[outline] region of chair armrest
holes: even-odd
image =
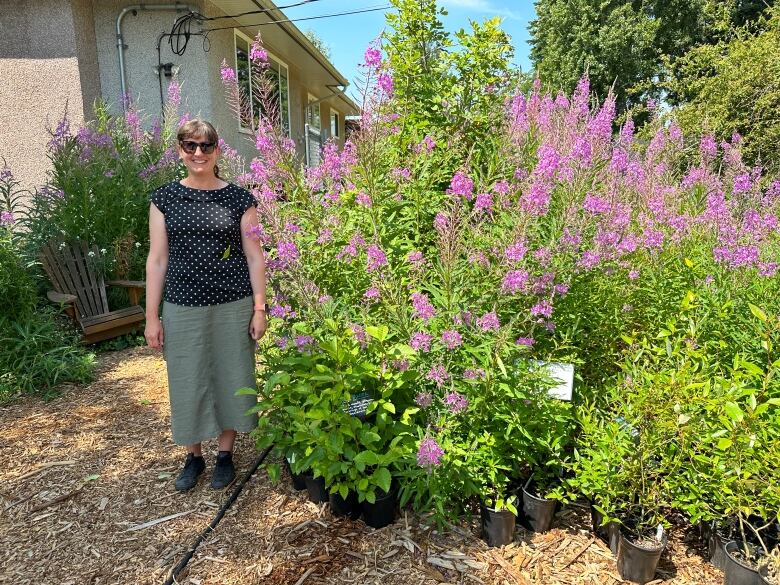
[[[145,289],[145,281],[116,280],[106,281],[107,285],[123,287],[124,288],[134,288]]]
[[[133,305],[139,305],[141,296],[145,291],[146,285],[144,281],[116,280],[106,281],[107,285],[123,287],[127,289],[130,302]]]
[[[51,302],[59,304],[61,303],[68,304],[74,304],[78,298],[74,295],[63,293],[59,293],[55,291],[47,291],[47,297]]]

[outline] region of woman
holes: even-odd
[[[174,483],[177,490],[188,490],[194,487],[205,467],[201,446],[203,440],[217,436],[219,450],[212,478],[212,488],[223,489],[235,479],[232,451],[237,432],[247,432],[256,426],[256,417],[245,412],[257,403],[254,396],[235,396],[236,390],[246,387],[255,388],[255,346],[266,330],[266,289],[264,257],[259,243],[247,235],[258,220],[253,196],[245,190],[224,181],[219,177],[217,163],[220,152],[216,130],[210,123],[198,119],[188,121],[178,131],[178,153],[187,170],[187,178],[166,185],[152,193],[150,209],[150,250],[146,267],[146,339],[151,348],[163,349],[167,366],[173,439],[176,444],[186,445],[188,453],[182,470]],[[161,299],[163,303],[162,323],[158,312]]]

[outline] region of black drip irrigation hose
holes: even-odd
[[[263,451],[253,464],[250,470],[236,486],[230,496],[222,506],[212,521],[194,541],[187,552],[181,560],[169,571],[169,575],[163,585],[172,585],[191,559],[198,547],[207,536],[214,530],[240,493],[247,482],[255,473],[273,447],[272,445]]]

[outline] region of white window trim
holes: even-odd
[[[312,94],[307,92],[307,102],[306,109],[310,110],[312,106],[312,102],[318,102],[314,104],[318,108],[320,124],[320,134],[322,137],[323,124],[322,115],[322,111],[320,99],[316,96]],[[305,118],[305,122],[308,123],[309,119],[308,114]]]
[[[287,115],[288,125],[287,134],[290,138],[292,129],[291,104],[291,96],[290,73],[288,64],[274,53],[263,47],[267,54],[282,66],[284,67],[287,73],[287,89],[288,93],[287,106]],[[237,51],[238,47],[236,38],[241,37],[247,44],[247,55],[254,40],[241,31],[240,29],[234,28],[233,31],[234,33],[233,38],[234,42],[233,59],[235,69],[237,70]],[[252,134],[251,129],[243,128],[239,119],[239,132],[247,134]],[[250,89],[251,87],[251,72],[250,74]]]
[[[340,138],[340,124],[341,116],[339,111],[332,109],[330,111],[330,125],[331,137]],[[333,131],[334,128],[333,121],[334,116],[336,118],[336,122],[335,127],[336,132],[334,134]]]

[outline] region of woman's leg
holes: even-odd
[[[221,432],[218,438],[218,450],[223,451],[232,452],[233,450],[234,443],[237,433],[235,430],[229,429]]]
[[[192,453],[195,457],[201,457],[202,455],[202,445],[200,442],[195,444],[189,445],[187,447],[187,451],[188,453]]]

